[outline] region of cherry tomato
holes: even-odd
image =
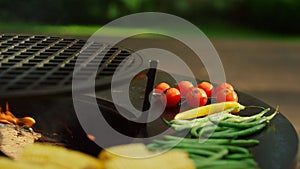
[[[186,101],[189,106],[193,107],[197,107],[205,105],[207,103],[208,99],[206,92],[202,89],[198,88],[194,88],[189,92],[187,93],[186,97]]]
[[[212,84],[209,82],[202,82],[198,84],[197,87],[202,89],[206,92],[207,96],[207,97],[211,97],[212,96],[214,92],[214,88]]]
[[[181,97],[181,94],[179,90],[175,88],[169,88],[165,93],[166,98],[167,100],[166,107],[173,107],[177,105],[180,101]]]
[[[152,95],[153,99],[158,100],[164,105],[165,105],[167,101],[166,96],[164,92],[162,90],[158,89],[155,88],[153,91],[153,97]]]
[[[171,87],[170,86],[168,83],[162,82],[158,84],[155,88],[156,89],[160,90],[160,91],[164,92]]]
[[[231,84],[224,82],[222,83],[221,83],[217,86],[216,91],[217,94],[220,90],[221,91],[225,89],[234,90],[233,86]]]
[[[182,96],[186,96],[187,93],[194,88],[194,85],[189,81],[182,81],[178,83],[176,87],[180,92]]]
[[[220,102],[231,101],[238,102],[238,97],[237,93],[233,90],[228,89],[224,89],[216,93],[216,102]]]

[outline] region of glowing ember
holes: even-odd
[[[33,126],[36,122],[35,121],[32,117],[26,117],[18,118],[13,115],[9,110],[9,106],[7,102],[6,105],[6,109],[4,112],[1,106],[0,109],[0,123],[13,124],[11,125],[21,126],[25,126],[29,127]]]

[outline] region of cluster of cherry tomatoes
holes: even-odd
[[[175,86],[177,87],[171,87],[168,83],[164,82],[160,83],[155,87],[154,92],[159,94],[165,97],[161,97],[162,101],[165,102],[167,107],[173,107],[179,104],[181,100],[181,98],[185,98],[187,104],[192,107],[196,107],[203,106],[207,104],[209,99],[213,98],[217,102],[233,101],[237,102],[238,100],[238,96],[233,87],[231,84],[225,82],[220,84],[215,87],[209,82],[205,81],[201,82],[195,86],[189,81],[181,81]]]

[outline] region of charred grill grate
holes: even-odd
[[[97,66],[97,79],[103,76],[112,76],[115,70],[119,67],[128,67],[128,69],[134,68],[134,65],[138,66],[138,60],[133,57],[127,57],[132,55],[130,50],[118,47],[112,47],[109,45],[96,42],[87,42],[83,40],[46,36],[14,35],[1,34],[0,37],[0,90],[1,94],[9,92],[10,93],[21,91],[26,92],[48,89],[56,89],[62,86],[66,86],[72,84],[72,76],[77,57],[80,55],[81,60],[77,59],[77,63],[80,63],[82,77],[86,77],[92,73],[92,70],[95,70],[95,66]]]

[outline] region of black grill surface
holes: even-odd
[[[0,96],[35,94],[48,92],[52,92],[63,89],[67,86],[71,86],[72,82],[72,77],[75,64],[80,64],[81,71],[79,73],[83,80],[93,73],[96,65],[97,67],[96,81],[103,77],[111,77],[118,67],[123,67],[124,70],[131,71],[135,68],[140,65],[141,60],[129,50],[124,48],[114,46],[114,47],[104,43],[94,42],[89,42],[84,40],[47,36],[23,35],[18,35],[2,34],[0,37]],[[79,55],[81,59],[77,59]]]

